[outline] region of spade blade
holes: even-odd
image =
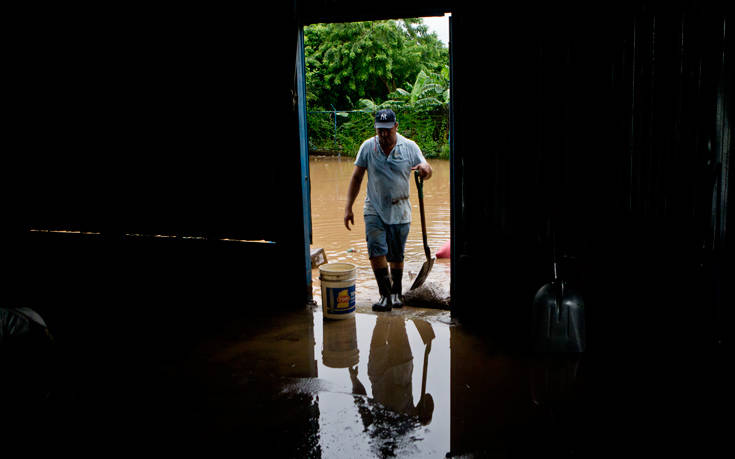
[[[414,281],[410,289],[413,290],[421,286],[426,280],[431,270],[436,259],[436,257],[432,255],[431,259],[427,260],[423,265],[420,271]]]

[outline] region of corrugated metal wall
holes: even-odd
[[[23,181],[24,223],[29,227],[113,233],[171,234],[256,239],[284,239],[277,221],[284,208],[292,209],[300,207],[299,188],[291,185],[292,178],[299,176],[298,164],[287,160],[298,140],[292,101],[296,27],[291,5],[250,10],[254,17],[280,17],[268,27],[268,37],[246,24],[253,20],[234,10],[171,8],[124,9],[111,14],[105,8],[97,12],[52,11],[35,13],[30,17],[19,68],[25,75],[22,155],[17,156]]]
[[[285,282],[294,287],[278,294],[278,301],[299,307],[305,302],[305,267],[299,161],[298,118],[294,101],[297,25],[292,4],[276,4],[247,10],[214,8],[160,7],[84,10],[67,9],[34,11],[18,21],[24,24],[17,48],[23,102],[16,116],[18,141],[8,151],[7,171],[11,172],[11,238],[5,240],[14,272],[8,293],[16,300],[46,308],[71,311],[105,302],[108,315],[120,305],[116,291],[144,300],[162,294],[172,300],[148,306],[164,315],[172,308],[183,315],[198,308],[209,297],[215,308],[227,298],[246,310],[243,301],[272,301],[274,285]],[[214,242],[221,238],[272,241],[276,244],[240,245]],[[125,234],[209,237],[205,240],[139,237]],[[73,298],[101,297],[83,306]],[[58,234],[28,230],[69,230],[73,234]],[[158,289],[152,297],[142,294],[145,288]],[[58,267],[56,277],[45,266]]]
[[[503,328],[520,341],[534,292],[551,277],[551,247],[554,233],[559,250],[572,258],[564,267],[568,276],[587,292],[593,341],[608,347],[620,333],[638,337],[642,346],[653,345],[663,336],[673,338],[685,328],[699,342],[719,339],[715,324],[721,311],[722,291],[710,283],[725,269],[715,261],[724,257],[726,246],[726,172],[730,149],[733,81],[727,18],[723,11],[711,8],[634,3],[584,10],[557,7],[524,12],[514,8],[486,9],[482,15],[470,7],[455,14],[455,136],[460,181],[458,239],[459,247],[454,296],[458,316],[483,316],[496,323],[520,325]],[[471,72],[480,60],[487,71]],[[476,31],[484,26],[488,32],[480,37]]]

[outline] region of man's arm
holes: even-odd
[[[431,178],[433,172],[431,167],[426,160],[421,151],[419,147],[415,143],[411,143],[414,148],[413,152],[415,155],[414,162],[412,163],[417,164],[411,170],[418,170],[420,175],[423,180],[427,180]]]
[[[352,209],[355,200],[359,192],[360,188],[366,169],[365,167],[355,166],[348,188],[347,197],[347,202],[345,208],[344,223],[347,229],[351,230],[349,225],[350,221],[354,226],[354,215]]]

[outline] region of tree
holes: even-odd
[[[407,84],[408,90],[401,88],[397,88],[395,92],[391,93],[390,96],[398,105],[406,105],[417,108],[424,108],[448,104],[449,100],[449,90],[448,65],[439,73],[427,72],[424,68],[419,72],[413,84]]]
[[[379,108],[392,107],[398,115],[402,132],[418,142],[427,157],[448,157],[449,51],[426,26],[421,18],[413,19],[337,24],[315,24],[305,28],[304,44],[305,48],[308,119],[310,150],[321,151],[338,151],[354,157],[362,141],[374,133],[372,118]],[[349,116],[335,117],[334,107],[349,111]]]
[[[414,81],[422,68],[437,73],[448,61],[448,51],[433,33],[429,33],[421,18],[413,19],[312,25],[305,28],[305,49],[307,73],[307,102],[310,108],[324,108],[332,105],[342,108],[352,108],[356,101],[363,99],[383,101],[399,87],[405,87]]]

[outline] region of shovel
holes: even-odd
[[[418,319],[413,319],[415,325],[426,347],[424,355],[422,376],[421,393],[419,400],[416,407],[418,412],[419,419],[422,425],[427,425],[431,420],[434,408],[434,403],[432,395],[426,393],[426,389],[428,362],[429,352],[430,354],[432,341],[436,336],[430,323],[424,320]]]
[[[423,245],[427,260],[422,267],[409,290],[413,290],[421,286],[425,281],[432,268],[436,258],[432,256],[428,245],[425,220],[425,214],[423,198],[423,179],[417,170],[414,174],[418,194],[422,229]]]
[[[586,338],[585,331],[584,302],[580,293],[571,288],[566,281],[560,277],[556,252],[556,243],[555,236],[553,236],[553,280],[539,289],[534,299],[533,308],[534,338],[534,350],[540,352],[579,353],[584,351]]]

